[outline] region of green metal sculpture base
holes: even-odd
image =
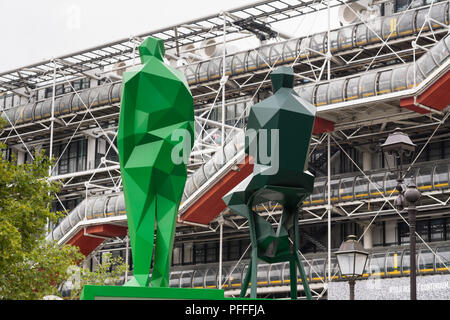
[[[213,289],[174,288],[150,287],[138,287],[116,286],[102,286],[86,285],[83,289],[79,300],[224,300],[224,290]]]

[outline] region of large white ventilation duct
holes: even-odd
[[[215,57],[222,56],[224,52],[224,48],[223,43],[219,42],[219,43],[214,39],[208,39],[201,42],[200,47],[198,51],[198,54],[205,58],[205,59]],[[226,49],[225,53],[228,54],[232,54],[238,51],[238,49],[235,45],[227,44],[226,45]]]
[[[378,5],[374,5],[372,0],[360,0],[360,1],[352,3],[348,5],[344,5],[340,7],[338,13],[339,21],[344,25],[355,23],[361,21],[367,21],[376,17],[380,15],[380,8]]]

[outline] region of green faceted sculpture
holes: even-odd
[[[274,95],[253,106],[250,111],[246,132],[246,151],[254,160],[255,165],[252,173],[232,190],[223,197],[224,203],[234,212],[248,219],[252,249],[250,261],[241,291],[241,297],[245,296],[250,281],[251,283],[251,298],[256,298],[257,278],[257,267],[258,259],[271,263],[290,261],[290,282],[292,299],[297,299],[297,267],[298,267],[307,298],[312,299],[307,280],[298,251],[298,210],[303,201],[313,190],[314,176],[306,170],[308,163],[309,146],[315,118],[315,107],[303,99],[293,90],[294,76],[292,68],[281,67],[270,74]],[[256,205],[274,200],[283,206],[283,210],[277,231],[273,229],[271,224],[252,210]],[[268,163],[267,154],[261,151],[265,149],[271,151],[272,163]]]
[[[123,76],[123,88],[117,141],[130,240],[134,267],[132,279],[124,285],[145,287],[149,286],[149,277],[155,240],[155,251],[151,283],[151,287],[169,287],[169,276],[177,214],[187,176],[187,162],[194,139],[194,119],[193,98],[183,74],[162,62],[165,53],[163,41],[149,36],[139,47],[139,53],[143,66],[139,71],[125,72]],[[174,155],[179,156],[181,150],[184,161],[174,160]],[[181,149],[179,145],[186,144],[190,147]]]

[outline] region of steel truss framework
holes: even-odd
[[[115,143],[120,105],[118,101],[95,107],[83,92],[75,89],[70,81],[85,77],[105,80],[107,84],[114,82],[105,76],[104,67],[124,61],[131,61],[137,58],[136,48],[142,39],[148,36],[159,37],[165,41],[166,48],[178,51],[180,47],[214,38],[226,48],[230,34],[249,34],[242,27],[242,21],[250,19],[269,25],[282,21],[327,11],[328,25],[328,43],[326,52],[320,52],[314,57],[300,58],[304,53],[315,51],[309,47],[302,48],[290,64],[297,74],[297,85],[302,85],[307,79],[311,83],[320,83],[358,72],[365,73],[372,69],[385,66],[392,62],[405,63],[416,60],[448,32],[448,25],[442,25],[438,28],[424,28],[434,21],[428,16],[416,34],[396,39],[384,38],[377,34],[381,41],[375,44],[340,52],[332,52],[330,44],[330,8],[343,5],[351,9],[348,2],[338,0],[306,1],[285,0],[281,1],[265,1],[185,23],[100,46],[55,59],[0,74],[0,92],[12,92],[27,97],[32,101],[33,91],[48,87],[53,87],[51,115],[47,118],[19,124],[5,112],[1,112],[7,120],[7,125],[0,134],[0,140],[12,148],[27,153],[33,158],[32,148],[48,148],[51,155],[54,143],[65,143],[66,147],[56,161],[56,165],[61,159],[71,141],[80,137],[103,138],[107,143],[106,153],[96,168],[80,172],[51,176],[51,180],[62,182],[62,192],[55,196],[64,208],[61,200],[88,196],[121,192],[121,181],[118,163],[106,159],[109,154],[118,155]],[[422,114],[400,108],[401,97],[421,94],[421,84],[415,88],[381,97],[374,97],[318,107],[318,115],[335,123],[334,131],[314,136],[311,145],[311,153],[317,153],[327,157],[328,201],[322,205],[305,206],[299,224],[328,223],[328,239],[329,259],[331,259],[331,222],[352,219],[366,221],[366,231],[377,218],[397,215],[407,222],[392,204],[393,194],[374,199],[331,203],[331,148],[345,154],[372,185],[378,188],[342,147],[348,145],[364,148],[369,144],[377,144],[397,127],[424,140],[423,150],[429,142],[446,134],[449,126],[446,110]],[[279,64],[278,60],[266,64],[265,68],[237,75],[228,75],[225,66],[227,57],[224,49],[221,77],[213,81],[190,83],[196,107],[196,124],[198,131],[188,170],[192,173],[231,140],[237,131],[242,131],[249,108],[261,97],[269,93],[269,73]],[[55,86],[62,83],[69,85],[77,98],[83,103],[81,109],[62,115],[55,115]],[[438,191],[426,191],[419,209],[432,215],[450,206],[450,188]],[[206,234],[223,233],[223,229],[245,230],[248,226],[236,216],[224,212],[202,232]],[[268,204],[258,210],[276,225],[281,211],[276,204]],[[229,123],[226,118],[226,107],[237,103],[245,103],[246,107]],[[179,225],[179,234],[199,234],[199,226]],[[326,292],[326,284],[321,292],[315,292],[315,298],[321,298]],[[220,111],[221,116],[217,119],[212,117],[215,110]],[[123,217],[113,222],[121,225],[125,223]],[[221,134],[220,141],[211,137],[215,134]],[[256,47],[253,53],[263,59]],[[333,278],[330,269],[327,282]],[[277,37],[278,43],[288,42]],[[426,8],[432,9],[434,2]],[[370,23],[364,22],[370,30]],[[445,65],[440,72],[447,70]],[[53,173],[55,166],[48,171]]]

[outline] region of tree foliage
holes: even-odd
[[[108,252],[103,254],[101,263],[97,265],[94,271],[90,271],[86,269],[78,268],[72,268],[71,275],[69,279],[71,283],[71,299],[79,299],[82,289],[85,285],[118,285],[121,281],[121,277],[128,269],[128,264],[120,257],[112,257],[112,253]]]
[[[64,215],[60,212],[51,212],[51,204],[60,188],[60,184],[49,180],[49,166],[53,164],[53,160],[48,158],[42,150],[33,154],[33,161],[18,165],[14,153],[9,160],[0,154],[0,299],[40,299],[48,295],[58,295],[63,285],[69,281],[75,281],[71,298],[78,298],[84,284],[99,284],[103,285],[116,284],[129,266],[119,259],[106,255],[103,263],[99,264],[94,272],[76,267],[84,258],[77,247],[69,245],[58,246],[57,242],[49,242],[45,241],[46,227],[49,222],[55,223]],[[5,154],[6,146],[0,143],[0,150]],[[74,277],[73,270],[78,270],[78,278]],[[0,128],[4,125],[0,117]]]
[[[14,153],[10,160],[0,157],[0,299],[39,299],[48,294],[55,294],[59,285],[64,281],[67,267],[80,261],[83,257],[78,248],[67,245],[59,247],[54,243],[47,243],[44,238],[48,222],[56,222],[62,213],[51,211],[51,203],[55,194],[59,189],[59,183],[48,181],[48,167],[52,164],[51,160],[41,151],[33,154],[34,161],[18,165]],[[0,149],[5,152],[6,146],[0,143]]]

